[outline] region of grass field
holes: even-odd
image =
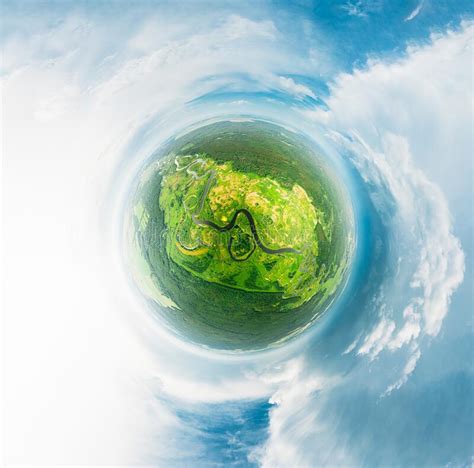
[[[152,157],[148,166],[141,175],[131,206],[129,224],[130,262],[135,280],[158,315],[168,327],[186,339],[212,347],[224,349],[261,349],[295,335],[322,314],[334,299],[344,283],[353,249],[351,214],[340,188],[322,159],[304,139],[274,125],[260,122],[220,122],[193,131],[169,143]]]

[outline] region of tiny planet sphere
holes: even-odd
[[[207,124],[171,139],[150,157],[138,176],[126,215],[126,259],[136,286],[149,303],[154,314],[167,328],[184,340],[209,348],[232,351],[262,350],[279,345],[302,332],[326,311],[343,289],[353,253],[353,215],[344,190],[327,161],[307,138],[275,124],[256,120],[236,119]]]

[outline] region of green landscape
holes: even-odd
[[[283,342],[303,330],[325,311],[342,289],[353,250],[352,216],[341,189],[322,160],[304,139],[275,125],[259,122],[219,122],[191,132],[171,142],[153,156],[141,174],[132,202],[127,227],[129,262],[135,282],[159,318],[170,329],[185,339],[209,347],[232,350],[262,349]]]

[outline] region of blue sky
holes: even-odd
[[[75,2],[4,2],[1,22],[4,151],[5,299],[4,330],[4,419],[7,463],[154,464],[165,466],[207,466],[422,465],[470,466],[473,452],[472,214],[472,71],[473,5],[466,1],[301,1],[287,2]],[[119,242],[122,210],[135,174],[159,143],[190,125],[230,115],[253,115],[282,123],[309,135],[337,167],[352,196],[359,235],[357,257],[346,293],[325,318],[300,338],[276,351],[244,356],[221,355],[183,343],[158,326],[126,280]]]

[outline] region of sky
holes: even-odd
[[[473,7],[469,1],[369,1],[219,2],[3,2],[0,23],[2,108],[3,280],[3,398],[4,460],[7,465],[30,464],[277,467],[341,465],[358,466],[471,466],[473,453],[472,201],[473,161],[472,69]],[[124,208],[132,182],[144,161],[166,139],[199,122],[231,116],[261,117],[295,129],[311,137],[332,161],[351,194],[357,230],[357,248],[349,282],[339,302],[307,332],[286,345],[267,352],[230,355],[200,348],[171,336],[149,313],[124,272],[120,240]]]

